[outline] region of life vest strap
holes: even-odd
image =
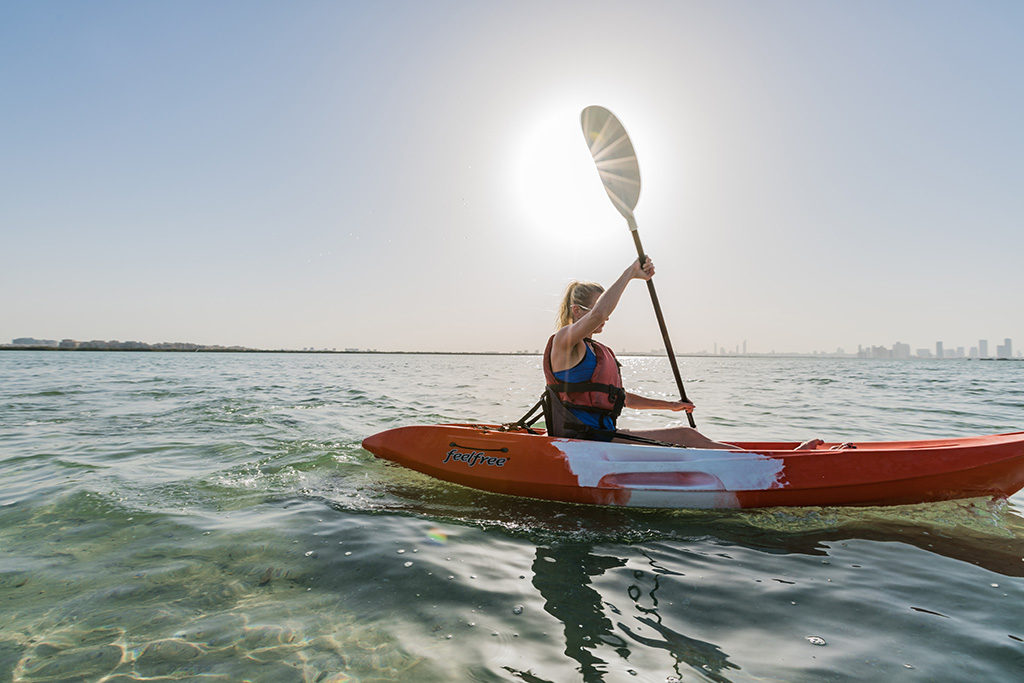
[[[624,406],[626,393],[624,388],[602,383],[586,382],[569,383],[565,382],[547,384],[547,387],[558,393],[568,394],[573,393],[599,392],[607,394],[612,406],[608,409],[601,408],[590,405],[575,404],[564,400],[560,400],[565,406],[575,408],[602,415],[607,415],[613,420],[617,420]]]
[[[546,385],[559,392],[568,393],[581,393],[595,391],[611,394],[624,393],[624,389],[610,384],[590,382],[557,382]]]

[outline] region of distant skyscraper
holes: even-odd
[[[910,348],[909,344],[905,344],[897,341],[893,346],[892,351],[892,358],[905,359],[910,358]]]
[[[984,358],[988,358],[988,343],[987,339],[979,339],[979,357]]]
[[[940,359],[944,359],[944,353],[943,342],[937,341],[935,346],[936,350],[936,357]]]
[[[997,345],[996,358],[1012,358],[1012,341],[1010,338],[1006,338],[1003,345]]]

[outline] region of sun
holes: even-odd
[[[526,119],[513,149],[512,177],[513,200],[530,232],[552,248],[563,249],[586,243],[610,246],[615,239],[622,236],[612,227],[622,220],[607,197],[580,129],[579,116],[583,107],[572,103],[547,108]]]

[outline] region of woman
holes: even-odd
[[[652,261],[648,257],[644,263],[635,260],[606,291],[597,283],[572,282],[566,290],[558,314],[559,329],[549,340],[545,350],[543,363],[547,384],[547,397],[550,402],[549,432],[556,436],[607,441],[630,441],[629,436],[636,436],[696,448],[735,450],[736,446],[711,440],[694,429],[687,427],[646,430],[621,430],[616,428],[615,422],[623,406],[634,409],[662,409],[691,412],[694,408],[693,403],[646,398],[623,390],[617,359],[609,348],[593,340],[591,336],[600,333],[619,301],[628,283],[633,279],[650,280],[655,273]],[[816,439],[800,444],[799,449],[814,449],[823,442]]]

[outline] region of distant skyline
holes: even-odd
[[[1013,346],[1012,339],[1006,338],[1003,344],[996,345],[996,353],[989,353],[987,345],[972,346],[968,351],[963,345],[947,349],[942,354],[942,342],[936,342],[935,354],[928,348],[912,349],[910,345],[898,342],[889,347],[877,345],[859,345],[854,353],[841,347],[833,351],[822,350],[780,349],[762,350],[748,349],[747,343],[733,347],[716,344],[712,350],[703,349],[677,350],[677,355],[714,356],[731,356],[793,355],[904,359],[915,358],[960,358],[1007,359],[1024,357],[1024,352]],[[198,350],[239,351],[268,350],[351,352],[381,352],[375,348],[345,347],[253,347],[200,344],[181,340],[156,342],[137,340],[79,340],[70,338],[46,339],[31,337],[19,337],[11,340],[10,347],[46,347],[64,350]],[[468,353],[497,353],[538,354],[540,349],[524,349],[472,351]],[[620,355],[640,354],[647,355],[664,355],[664,348],[647,350],[635,349],[621,349]],[[387,352],[419,352],[414,349],[393,349]],[[0,348],[7,345],[0,341]]]
[[[558,298],[570,278],[612,282],[635,255],[625,224],[604,195],[579,131],[578,112],[590,103],[607,106],[623,120],[638,152],[644,185],[636,213],[675,348],[681,351],[748,344],[750,352],[856,349],[858,344],[966,347],[1024,339],[1020,254],[1024,252],[1024,3],[931,1],[836,3],[789,0],[761,2],[469,2],[182,2],[4,3],[0,6],[0,150],[0,337],[165,340],[247,347],[465,351],[537,349],[552,331]],[[601,339],[616,349],[661,349],[660,337],[643,284],[631,284]]]

